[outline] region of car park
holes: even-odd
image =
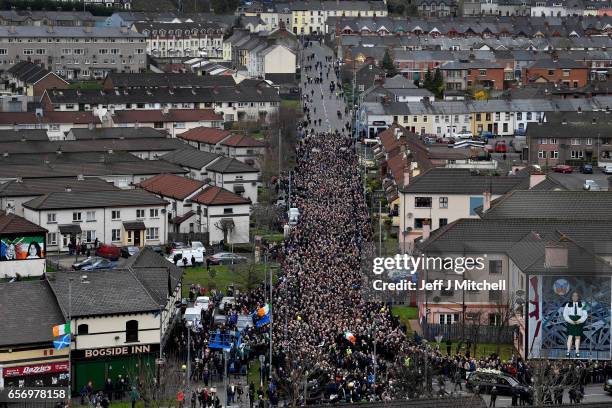
[[[207,259],[209,265],[225,265],[240,264],[247,263],[247,258],[242,256],[227,252],[219,252],[208,257]]]
[[[593,172],[593,168],[592,164],[586,163],[585,163],[580,166],[580,173],[587,174],[592,174]]]
[[[96,249],[95,256],[106,258],[111,260],[116,261],[120,258],[121,254],[120,248],[114,245],[110,244],[102,244]]]
[[[558,164],[560,165],[557,165],[553,168],[554,172],[566,174],[567,173],[568,174],[573,172],[573,168],[571,166],[562,164]]]

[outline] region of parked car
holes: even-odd
[[[72,269],[75,270],[80,270],[84,267],[90,265],[103,258],[97,257],[89,257],[79,262],[72,264]]]
[[[169,254],[173,252],[178,249],[186,248],[187,246],[185,243],[181,242],[171,242],[166,245],[166,253]]]
[[[571,166],[567,165],[559,164],[560,165],[556,165],[553,170],[558,173],[571,173],[573,172],[573,168]]]
[[[96,249],[95,256],[106,258],[111,260],[116,261],[120,258],[121,254],[120,248],[114,245],[110,244],[102,244]]]
[[[477,385],[480,394],[490,393],[492,388],[496,387],[498,394],[503,395],[513,395],[516,391],[520,396],[525,396],[528,401],[533,400],[533,391],[529,386],[522,384],[515,378],[495,370],[489,370],[485,371],[475,371],[467,373],[466,388],[469,390],[474,390]]]
[[[219,310],[225,312],[229,309],[230,309],[231,306],[236,304],[236,301],[234,297],[230,296],[226,296],[221,299],[221,300],[219,304]]]
[[[210,297],[208,296],[198,296],[195,301],[194,303],[194,307],[199,308],[207,308],[210,300]]]
[[[151,249],[158,254],[163,255],[164,253],[164,248],[161,247],[163,246],[157,245],[148,245],[147,247]]]
[[[479,135],[483,140],[487,140],[495,137],[495,136],[492,132],[486,131],[481,131]]]
[[[612,174],[612,165],[605,165],[603,169],[603,172],[606,174]]]
[[[209,265],[223,265],[240,264],[247,263],[247,258],[242,256],[227,252],[220,252],[207,257]]]
[[[587,174],[592,174],[593,172],[593,167],[591,164],[585,163],[580,166],[580,173]]]
[[[192,249],[187,247],[188,248],[177,249],[166,257],[167,261],[174,263],[179,266],[184,266],[183,259],[186,259],[186,266],[192,266],[192,256],[195,260],[196,264],[204,264],[205,249],[203,247],[199,248]]]
[[[201,313],[200,309],[193,307],[186,309],[183,315],[183,320],[187,322],[195,322],[200,320],[201,318]]]
[[[599,191],[600,189],[599,185],[593,180],[585,180],[583,187],[584,190],[595,191]]]
[[[503,141],[497,141],[495,145],[495,153],[506,153],[508,152],[508,148],[505,142]]]
[[[139,253],[140,249],[139,247],[133,246],[122,246],[120,249],[122,258],[128,258],[138,253]]]
[[[463,130],[451,135],[453,138],[466,139],[472,139],[474,136],[472,132],[467,130]]]
[[[104,258],[99,258],[98,260],[82,267],[81,270],[83,271],[87,271],[107,269],[113,269],[117,266],[117,262]]]

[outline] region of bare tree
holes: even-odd
[[[133,365],[132,369],[128,370],[128,375],[135,381],[133,386],[136,386],[141,399],[143,400],[145,408],[153,407],[167,406],[167,401],[175,399],[178,391],[183,385],[185,378],[184,373],[181,369],[181,364],[176,358],[168,358],[163,364],[159,364],[152,368],[148,360],[140,359],[138,364]]]

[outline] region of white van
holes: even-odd
[[[299,217],[300,216],[299,209],[294,207],[295,208],[290,208],[288,212],[288,216],[289,224],[291,225],[295,225],[298,223]]]
[[[185,248],[177,249],[166,258],[168,261],[174,263],[174,258],[180,256],[180,259],[177,264],[179,266],[183,266],[183,258],[186,258],[187,262],[186,266],[192,266],[192,257],[194,257],[196,263],[202,265],[204,262],[205,255],[205,251],[203,247],[201,248]]]

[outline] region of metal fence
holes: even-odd
[[[468,324],[464,325],[460,323],[454,324],[442,324],[426,323],[422,325],[424,336],[428,339],[432,340],[439,335],[443,336],[443,341],[447,339],[452,339],[450,341],[469,340],[473,343],[495,343],[510,344],[514,342],[514,335],[517,330],[517,326],[508,326],[502,327],[498,326],[480,325]]]
[[[205,246],[209,246],[209,232],[195,233],[182,233],[168,232],[168,242],[182,242],[187,243],[193,241],[198,241],[202,242]]]

